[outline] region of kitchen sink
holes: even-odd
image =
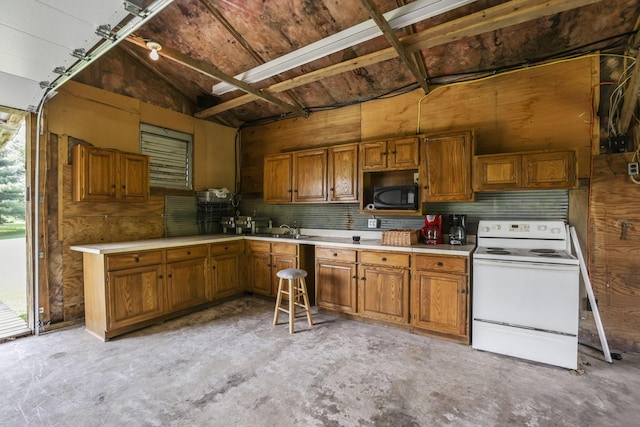
[[[312,237],[313,236],[308,235],[296,234],[295,235],[289,234],[273,234],[270,236],[274,238],[293,239],[304,239]]]

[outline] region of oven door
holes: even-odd
[[[579,316],[579,269],[577,265],[550,264],[495,260],[475,259],[473,263],[473,319],[476,320],[548,332],[577,336]]]

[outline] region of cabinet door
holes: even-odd
[[[357,302],[356,298],[357,280],[357,273],[355,263],[349,263],[323,260],[319,259],[316,263],[316,283],[317,293],[316,297],[318,306],[347,313],[356,313]]]
[[[263,197],[265,203],[290,203],[292,200],[292,190],[291,186],[292,180],[292,154],[281,154],[283,155],[265,156],[264,161]]]
[[[575,159],[575,154],[571,151],[564,151],[560,152],[554,152],[530,154],[525,154],[522,156],[523,176],[523,187],[528,188],[569,188],[574,186],[576,182]]]
[[[248,257],[250,277],[250,286],[253,293],[269,296],[272,295],[271,286],[271,256],[269,253],[259,252],[251,252]]]
[[[241,284],[239,279],[240,275],[239,266],[239,258],[237,254],[228,254],[230,255],[219,256],[212,258],[212,278],[213,298],[215,299],[234,295],[240,293],[242,290]]]
[[[346,146],[333,147],[329,149],[329,202],[353,202],[358,200],[358,144],[344,145]]]
[[[109,299],[107,306],[108,317],[107,324],[109,330],[131,325],[160,316],[164,313],[164,290],[162,274],[162,265],[152,265],[148,266],[107,272],[107,283]]]
[[[418,138],[408,138],[389,141],[388,153],[388,163],[387,167],[390,169],[405,169],[418,168],[419,164],[419,142]]]
[[[473,173],[474,181],[473,187],[475,191],[493,191],[509,189],[519,189],[522,185],[521,161],[522,157],[519,155],[492,155],[488,156],[476,156],[474,159]]]
[[[170,311],[178,310],[191,307],[208,301],[210,296],[208,290],[207,258],[199,258],[176,262],[167,264],[168,305]]]
[[[296,256],[280,254],[275,254],[271,256],[272,276],[272,295],[276,295],[278,289],[279,279],[276,275],[278,271],[285,269],[294,268],[298,268],[298,259]]]
[[[474,197],[471,187],[471,166],[473,155],[472,138],[470,132],[432,138],[425,138],[423,143],[424,151],[424,157],[426,161],[422,162],[420,173],[420,182],[422,186],[422,202],[449,201],[472,201]]]
[[[374,142],[365,142],[360,145],[361,169],[364,170],[379,170],[387,168],[387,141],[376,141]]]
[[[358,306],[357,310],[359,314],[369,317],[397,323],[408,323],[408,298],[409,294],[408,285],[408,270],[366,265],[359,266],[360,279],[358,286]]]
[[[466,284],[467,280],[465,275],[457,275],[429,272],[418,272],[415,276],[415,283],[412,283],[412,316],[411,323],[417,327],[437,332],[464,336],[468,336],[467,301],[468,292]]]
[[[120,198],[125,201],[147,201],[149,193],[149,160],[148,156],[130,153],[120,153],[120,177],[121,183],[120,194]]]
[[[325,202],[328,200],[327,195],[327,149],[321,149],[294,153],[293,158],[294,181],[293,190],[293,202],[303,203],[307,202]]]
[[[115,200],[116,196],[116,178],[117,152],[115,151],[77,145],[73,150],[74,201],[106,201]]]

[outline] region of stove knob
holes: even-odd
[[[552,234],[559,234],[561,233],[561,229],[559,228],[552,228],[551,231]]]
[[[501,225],[497,224],[492,227],[495,230],[499,230],[501,229]]]
[[[548,227],[545,225],[539,225],[538,228],[539,231],[546,231]]]
[[[484,232],[488,232],[490,231],[490,227],[482,227],[482,231]]]

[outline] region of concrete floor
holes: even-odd
[[[247,297],[102,343],[79,327],[0,344],[0,426],[161,426],[352,426],[477,426],[636,426],[640,417],[640,356],[624,354],[622,360],[610,365],[602,361],[602,355],[581,346],[584,374],[474,350],[469,347],[322,314],[315,316],[316,325],[310,330],[303,319],[296,323],[298,333],[289,336],[286,324],[272,327],[273,304]]]

